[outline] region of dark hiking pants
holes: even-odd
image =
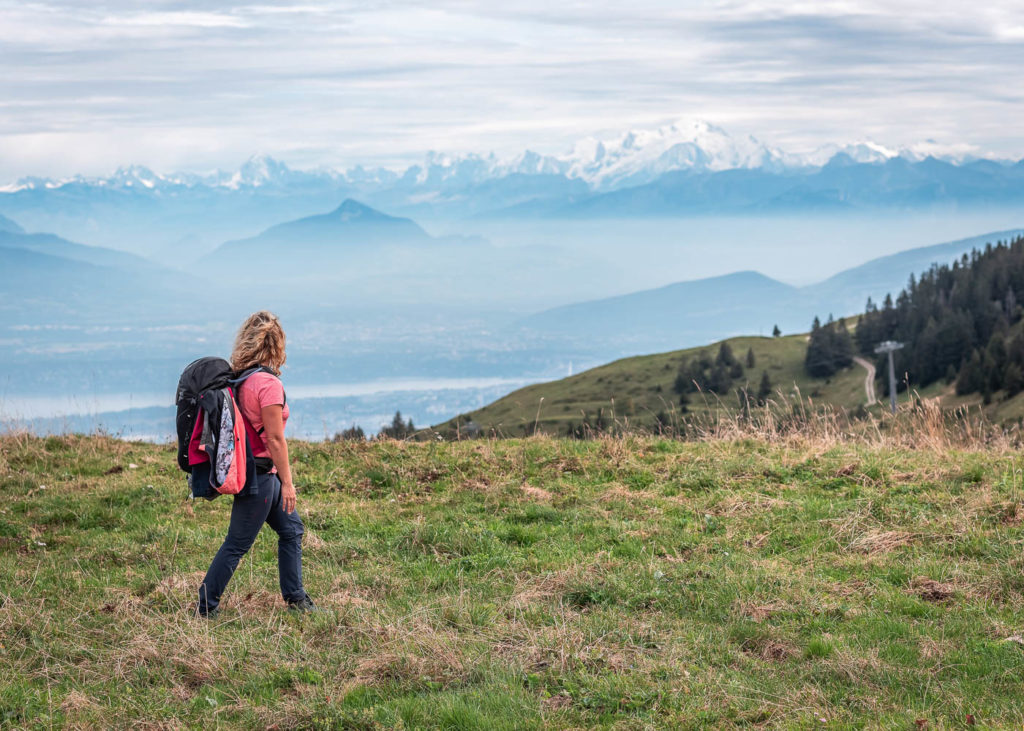
[[[301,566],[302,554],[301,543],[304,527],[297,511],[288,514],[281,507],[281,483],[276,473],[257,476],[258,489],[254,494],[234,497],[227,537],[214,558],[199,589],[198,613],[205,614],[217,608],[222,594],[242,557],[249,551],[265,522],[278,534],[278,562],[281,593],[286,602],[298,602],[307,597],[303,587]]]

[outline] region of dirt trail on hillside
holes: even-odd
[[[867,399],[867,406],[873,406],[877,401],[875,390],[876,366],[860,356],[854,357],[854,361],[859,365],[866,369],[867,373],[865,380],[865,391]]]

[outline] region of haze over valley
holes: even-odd
[[[420,425],[442,422],[526,384],[555,378],[624,356],[696,346],[732,336],[805,331],[816,313],[858,313],[869,295],[879,300],[934,263],[947,263],[978,245],[1011,238],[1024,220],[1024,161],[978,159],[931,144],[895,150],[872,143],[834,145],[809,155],[793,155],[704,122],[682,122],[604,140],[582,140],[563,156],[428,155],[424,163],[404,169],[295,170],[268,157],[253,158],[234,173],[158,173],[137,166],[121,168],[111,177],[13,180],[0,189],[1,327],[0,407],[4,421],[45,430],[105,428],[114,432],[160,439],[170,433],[168,401],[179,371],[192,358],[227,351],[236,323],[255,308],[272,308],[282,316],[289,334],[288,384],[305,416],[295,424],[303,436],[322,438],[357,423],[374,432],[398,408]]]

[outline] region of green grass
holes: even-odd
[[[929,451],[859,444],[744,441],[690,443],[644,438],[574,442],[541,438],[493,442],[332,444],[291,444],[304,522],[306,587],[327,613],[298,619],[287,614],[277,592],[274,535],[266,529],[230,585],[221,617],[209,623],[191,616],[194,590],[226,529],[230,498],[191,506],[171,448],[96,438],[5,437],[0,446],[0,727],[373,728],[913,728],[920,718],[931,728],[961,728],[970,715],[983,727],[1020,727],[1024,721],[1024,549],[1021,459],[1007,448]]]
[[[563,379],[520,389],[477,411],[462,416],[461,423],[470,418],[489,434],[512,436],[533,434],[535,425],[538,432],[564,436],[570,423],[580,424],[585,413],[593,423],[600,408],[606,420],[628,429],[656,429],[656,415],[660,412],[674,420],[680,420],[679,397],[672,389],[681,362],[687,361],[704,349],[714,356],[719,348],[718,343],[705,347],[622,359]],[[742,337],[727,340],[737,358],[743,363],[748,349],[753,350],[756,362],[727,394],[690,394],[688,408],[691,416],[724,411],[735,411],[740,404],[739,391],[745,388],[752,397],[757,392],[763,371],[767,371],[773,385],[773,400],[798,400],[810,398],[813,402],[851,410],[866,402],[864,383],[866,371],[855,364],[829,379],[813,379],[804,372],[807,335],[794,335],[780,338]],[[454,420],[435,428],[444,434],[454,431]]]

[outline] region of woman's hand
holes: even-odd
[[[281,490],[281,496],[282,508],[286,513],[290,513],[294,512],[296,505],[296,491],[294,485],[289,483],[287,484],[282,483]]]

